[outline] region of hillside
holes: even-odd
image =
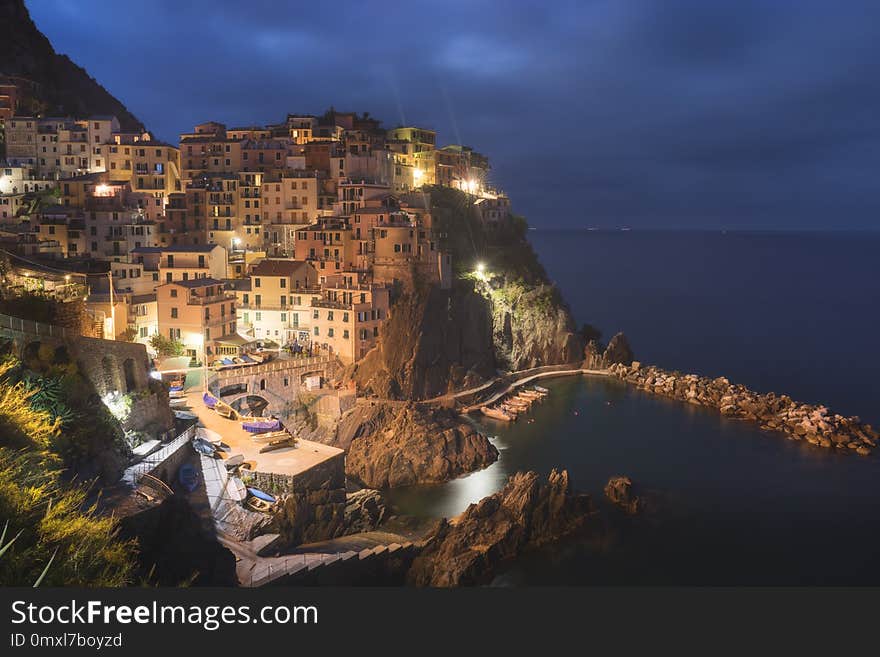
[[[143,123],[83,69],[64,55],[56,53],[46,36],[39,31],[32,20],[23,0],[0,0],[0,76],[12,76],[25,78],[37,84],[21,111],[49,116],[116,115],[123,129],[129,131],[144,131]]]
[[[583,340],[557,288],[553,286],[526,238],[526,222],[517,216],[506,229],[489,231],[482,225],[467,194],[448,188],[433,187],[429,190],[437,231],[445,236],[443,247],[452,253],[456,272],[452,290],[443,290],[435,286],[406,290],[391,309],[390,317],[381,330],[377,346],[345,373],[367,394],[396,399],[423,399],[474,385],[492,377],[497,370],[518,370],[545,365],[577,362],[583,358]],[[484,272],[475,272],[476,263],[484,264]]]

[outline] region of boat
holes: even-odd
[[[222,442],[222,436],[220,433],[204,427],[196,427],[196,437],[216,446],[220,445]]]
[[[224,464],[228,471],[236,468],[244,464],[244,457],[242,454],[238,454],[229,457],[225,459]]]
[[[264,443],[283,438],[286,438],[290,436],[289,432],[285,429],[278,431],[272,431],[261,433],[256,433],[252,435],[253,441],[257,443]]]
[[[281,424],[279,420],[275,419],[263,419],[265,420],[253,421],[248,421],[242,422],[242,429],[250,433],[255,434],[265,433],[275,431],[281,428]]]
[[[540,393],[544,393],[545,394],[549,393],[549,389],[536,385],[535,384],[534,389],[534,390]]]
[[[516,419],[516,417],[500,409],[493,407],[487,407],[485,406],[481,408],[481,412],[485,415],[491,418],[504,421],[512,421]]]
[[[214,404],[213,409],[220,415],[228,419],[232,419],[233,420],[237,418],[237,412],[230,406],[224,402],[218,399]]]
[[[174,410],[173,413],[176,419],[187,421],[199,420],[196,414],[189,411],[181,410]]]
[[[260,449],[258,453],[266,453],[288,447],[295,447],[295,437],[287,435],[289,436],[271,441]]]
[[[528,399],[534,401],[539,401],[543,399],[546,395],[538,392],[534,390],[523,390],[518,393],[518,397]]]
[[[199,453],[206,456],[214,456],[216,451],[215,446],[209,442],[203,439],[199,438],[195,438],[192,442],[193,448]]]
[[[206,392],[203,395],[203,401],[206,406],[211,409],[214,409],[216,405],[220,400]]]
[[[247,487],[246,492],[250,495],[266,502],[273,504],[277,502],[277,499],[273,496],[259,489],[252,487]]]
[[[198,485],[199,479],[199,474],[192,464],[188,463],[184,463],[178,470],[178,480],[187,492],[193,492]]]

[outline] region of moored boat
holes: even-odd
[[[516,419],[516,415],[505,411],[500,408],[483,406],[480,411],[488,417],[504,421],[513,421]]]

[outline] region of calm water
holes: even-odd
[[[452,515],[501,486],[510,473],[528,468],[543,472],[559,465],[568,469],[577,488],[597,494],[611,475],[627,474],[652,497],[654,510],[633,520],[605,507],[603,531],[588,539],[566,542],[520,559],[497,578],[496,584],[800,584],[880,584],[880,569],[874,556],[880,552],[880,454],[867,459],[821,450],[760,432],[753,424],[726,420],[715,412],[657,398],[602,378],[574,378],[549,381],[550,397],[533,411],[534,422],[508,426],[484,420],[482,425],[501,451],[501,459],[488,469],[443,485],[394,491],[392,501],[400,511],[421,515]],[[880,350],[875,347],[880,278],[879,235],[772,235],[672,233],[534,233],[530,235],[550,274],[562,288],[579,322],[591,322],[607,335],[623,328],[643,361],[711,375],[723,374],[757,389],[783,391],[803,400],[827,402],[833,409],[880,423],[875,377],[880,368]]]

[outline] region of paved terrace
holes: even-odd
[[[254,442],[251,434],[243,430],[240,422],[227,419],[205,406],[202,399],[202,390],[188,392],[186,396],[189,409],[198,416],[200,425],[220,435],[224,443],[230,446],[231,450],[228,455],[242,454],[245,460],[254,462],[256,471],[292,476],[297,475],[331,458],[341,454],[343,450],[323,444],[305,440],[298,440],[296,447],[287,447],[263,454],[259,453],[260,448],[266,444]]]

